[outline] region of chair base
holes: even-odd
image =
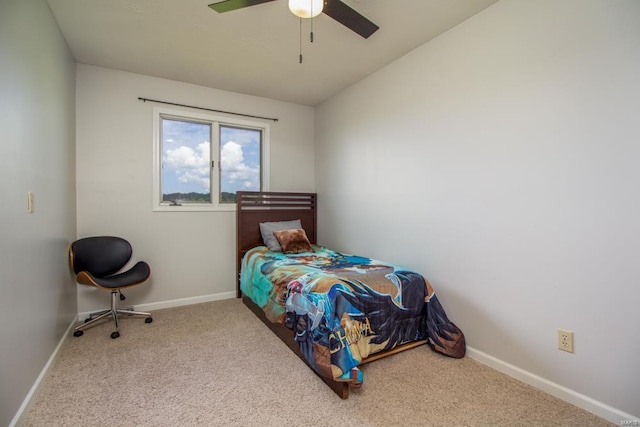
[[[83,330],[97,323],[97,322],[110,316],[113,320],[115,324],[115,331],[111,333],[111,338],[115,339],[119,337],[119,315],[140,316],[145,316],[145,323],[151,323],[152,321],[151,313],[147,312],[134,311],[132,307],[118,308],[118,296],[119,290],[111,290],[111,308],[92,313],[88,317],[85,322],[75,327],[73,335],[77,337],[83,335]]]

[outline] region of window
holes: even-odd
[[[266,181],[268,157],[269,125],[264,123],[224,118],[202,114],[155,108],[154,116],[154,210],[163,211],[234,210],[237,191],[259,191],[269,189]]]

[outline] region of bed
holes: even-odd
[[[364,257],[341,253],[317,244],[317,194],[311,193],[262,192],[237,192],[237,269],[238,273],[237,296],[296,354],[330,387],[343,399],[348,398],[350,387],[359,387],[363,380],[360,366],[378,359],[425,344],[445,355],[460,359],[465,353],[465,340],[462,331],[448,319],[430,284],[422,275],[396,265]]]

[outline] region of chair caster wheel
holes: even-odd
[[[83,331],[82,330],[78,330],[73,333],[74,338],[75,337],[79,337],[83,335]]]
[[[110,336],[111,336],[112,339],[115,339],[119,337],[120,335],[118,331],[114,331],[116,332],[112,332]]]
[[[146,319],[145,317],[145,323],[152,323],[153,319],[151,317],[147,317]]]

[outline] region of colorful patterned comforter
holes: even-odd
[[[434,350],[459,359],[465,355],[465,339],[460,329],[448,319],[429,282],[419,274],[397,266],[367,258],[339,253],[324,247],[314,246],[314,252],[287,254],[270,251],[262,245],[248,251],[242,261],[241,278],[241,291],[264,310],[269,321],[283,323],[294,332],[293,337],[309,363],[317,373],[325,377],[358,385],[362,382],[362,374],[358,368],[359,363],[369,355],[414,341],[427,339]]]

